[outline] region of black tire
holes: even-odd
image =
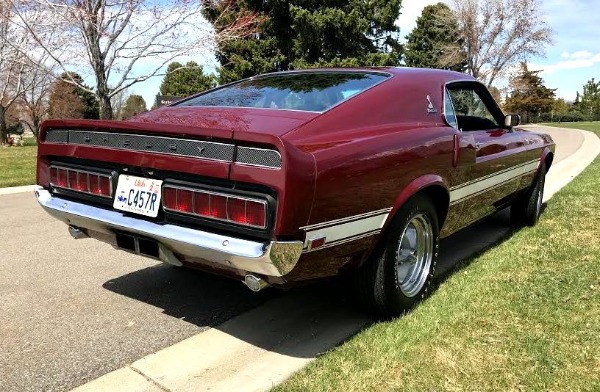
[[[372,256],[356,273],[356,288],[360,301],[372,311],[383,317],[397,317],[414,307],[418,302],[426,296],[430,287],[437,262],[439,253],[439,225],[436,210],[431,200],[427,197],[418,195],[410,200],[398,210],[391,223],[377,250]],[[415,252],[411,254],[410,250],[413,231]],[[421,258],[417,255],[422,250],[417,250],[417,246],[421,246],[426,257]],[[429,234],[420,236],[418,232],[422,229]],[[415,259],[414,263],[407,261]]]
[[[514,227],[533,226],[538,222],[542,207],[543,193],[545,184],[546,166],[544,162],[542,162],[539,168],[538,173],[532,185],[517,197],[511,206],[511,223]]]

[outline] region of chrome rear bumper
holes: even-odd
[[[163,225],[123,215],[119,212],[91,206],[54,196],[48,191],[40,187],[34,191],[38,202],[46,212],[69,225],[115,237],[115,231],[125,232],[153,239],[174,253],[188,257],[207,261],[243,271],[269,276],[284,276],[294,268],[302,252],[303,243],[299,241],[289,242],[268,241],[264,242],[249,241],[225,235],[216,234],[169,224]]]

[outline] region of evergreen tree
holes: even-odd
[[[399,30],[395,23],[400,11],[401,0],[333,0],[325,2],[302,0],[273,0],[269,1],[249,0],[235,1],[236,13],[230,14],[233,18],[256,12],[263,17],[259,33],[245,38],[219,43],[216,55],[221,65],[219,72],[220,83],[224,83],[266,72],[322,66],[398,65],[402,49],[397,39]],[[218,32],[233,21],[220,17],[220,7],[206,8],[205,15]],[[225,2],[230,6],[232,2]]]
[[[516,77],[511,80],[510,85],[511,92],[504,105],[505,109],[510,112],[515,112],[520,114],[525,122],[535,121],[543,113],[550,113],[554,104],[555,90],[547,88],[543,84],[543,79],[538,75],[540,71],[532,71],[528,70],[527,64],[523,62],[520,65],[520,70]]]
[[[203,67],[192,61],[183,65],[178,62],[173,62],[169,64],[167,72],[160,86],[160,94],[168,96],[184,97],[198,93],[216,86],[216,81],[214,75],[205,75],[203,71]]]
[[[147,106],[145,101],[142,96],[138,95],[132,94],[127,99],[121,115],[123,120],[128,119],[136,115],[147,111]]]
[[[414,67],[450,69],[461,72],[466,69],[466,56],[459,38],[458,24],[450,8],[444,3],[426,6],[417,20],[417,25],[407,37],[407,41],[404,60],[407,66]]]
[[[94,94],[65,80],[72,79],[83,85],[83,79],[79,74],[71,72],[69,75],[63,73],[60,78],[55,81],[51,89],[49,100],[49,114],[50,118],[72,118],[95,119],[99,119],[99,105]]]
[[[583,87],[582,93],[577,92],[577,97],[574,104],[575,109],[580,112],[591,120],[600,120],[600,81],[597,82],[593,77]]]

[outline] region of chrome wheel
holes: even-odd
[[[396,272],[400,289],[405,296],[410,297],[416,296],[421,290],[427,280],[431,267],[433,256],[433,243],[434,239],[432,226],[428,217],[422,213],[413,217],[404,228],[396,255]]]

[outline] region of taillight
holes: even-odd
[[[83,193],[96,195],[109,198],[113,195],[112,184],[110,175],[96,173],[80,170],[52,166],[50,168],[50,176],[51,184],[53,187],[65,189]]]
[[[266,228],[267,224],[267,205],[266,201],[245,198],[233,195],[228,195],[199,190],[195,190],[170,186],[163,186],[163,205],[166,210],[211,219],[230,222],[236,224],[258,228]]]

